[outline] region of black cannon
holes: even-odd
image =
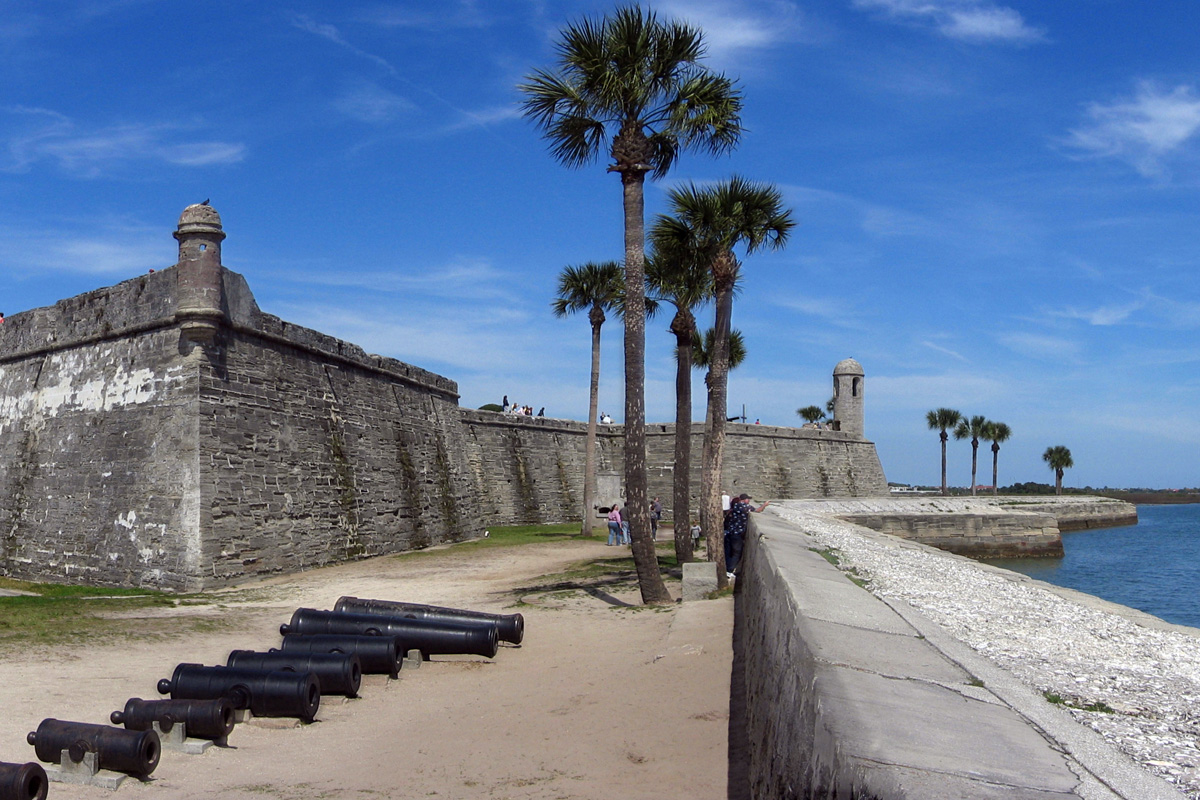
[[[60,763],[61,754],[65,751],[72,762],[81,763],[88,752],[96,754],[97,769],[105,769],[140,777],[148,776],[157,767],[161,752],[161,744],[157,733],[152,730],[134,731],[103,725],[63,721],[47,717],[40,724],[37,730],[28,734],[27,742],[34,747],[38,760],[49,763]]]
[[[175,724],[183,724],[187,735],[195,738],[215,740],[226,738],[235,726],[234,703],[228,696],[208,699],[145,700],[138,698],[129,698],[123,711],[113,711],[109,718],[114,725],[122,725],[128,730],[149,730],[156,721],[164,733],[169,732]]]
[[[209,699],[228,697],[237,709],[249,709],[255,716],[270,717],[295,717],[309,723],[314,720],[320,705],[320,687],[316,674],[281,670],[274,671],[183,663],[175,668],[172,678],[160,680],[157,689],[162,694],[170,694],[173,699]]]
[[[360,660],[356,655],[327,653],[311,654],[276,652],[265,653],[246,650],[233,650],[227,660],[227,666],[241,668],[265,670],[284,670],[296,672],[312,672],[317,676],[321,694],[337,694],[352,697],[356,696],[361,684],[362,669]]]
[[[299,633],[304,635],[317,634],[344,634],[394,636],[400,639],[401,648],[405,650],[416,649],[426,658],[434,654],[471,654],[494,658],[498,649],[498,636],[495,623],[486,621],[475,623],[437,623],[407,618],[389,617],[367,614],[346,613],[300,608],[294,612],[290,622],[281,626],[280,634]]]
[[[481,620],[495,621],[498,634],[501,641],[519,644],[523,641],[524,623],[523,617],[520,613],[510,614],[496,614],[397,601],[370,599],[342,596],[335,605],[334,611],[340,612],[376,614],[386,616],[399,616],[422,620],[454,622],[469,622]]]
[[[48,785],[48,779],[44,768],[34,761],[22,764],[0,762],[0,800],[46,800]]]
[[[313,635],[288,634],[284,636],[280,650],[285,653],[308,654],[332,653],[337,654],[355,654],[359,659],[363,674],[387,674],[393,678],[397,678],[405,654],[397,637],[381,636],[322,634]]]

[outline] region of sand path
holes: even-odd
[[[279,644],[278,627],[298,605],[329,609],[340,595],[397,599],[508,613],[522,595],[527,637],[521,646],[504,645],[496,658],[438,657],[392,682],[384,676],[365,676],[359,699],[324,697],[316,724],[258,718],[233,730],[228,748],[213,748],[198,757],[167,752],[149,781],[128,780],[116,791],[53,782],[49,798],[136,798],[558,798],[608,800],[725,797],[733,603],[729,598],[654,609],[641,608],[628,584],[559,592],[520,591],[583,560],[614,555],[614,550],[592,541],[566,541],[459,553],[451,548],[406,559],[386,557],[269,580],[231,593],[221,605],[137,610],[143,615],[209,615],[216,631],[0,655],[0,761],[35,760],[24,736],[46,717],[101,723],[129,697],[159,698],[154,686],[182,661],[221,665],[231,648],[266,650]]]

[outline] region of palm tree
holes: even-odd
[[[1012,432],[1007,424],[1000,422],[989,421],[982,435],[984,439],[992,442],[991,448],[993,456],[993,494],[998,496],[998,455],[1000,448],[1000,443],[1007,441],[1010,437]]]
[[[667,174],[682,150],[693,149],[719,154],[732,150],[740,138],[742,96],[731,80],[700,65],[706,49],[700,30],[684,23],[660,21],[654,13],[635,5],[622,7],[600,20],[585,20],[566,26],[558,43],[556,71],[536,70],[518,89],[526,96],[521,108],[545,133],[555,157],[566,166],[577,167],[593,162],[606,148],[613,161],[608,170],[620,174],[623,190],[626,300],[625,351],[625,482],[634,556],[643,603],[668,603],[670,599],[660,573],[650,529],[645,437],[644,186],[646,172],[659,179]]]
[[[606,319],[605,312],[615,310],[621,302],[624,289],[622,269],[618,263],[609,261],[601,263],[589,262],[579,267],[568,266],[559,274],[557,296],[552,302],[553,315],[561,318],[576,312],[587,311],[592,331],[592,346],[588,430],[585,451],[585,464],[581,536],[591,536],[593,526],[593,500],[596,478],[596,456],[598,389],[600,369],[600,349],[601,327]]]
[[[971,486],[971,495],[976,496],[977,455],[979,444],[979,440],[988,422],[984,416],[976,415],[969,418],[963,418],[957,424],[954,430],[954,437],[959,440],[970,438],[972,449]]]
[[[715,328],[710,328],[705,331],[703,337],[697,336],[693,343],[694,357],[694,368],[711,370],[713,356],[715,352]],[[743,363],[748,354],[743,334],[740,330],[731,329],[728,339],[728,370],[735,369]],[[706,374],[706,385],[709,380]]]
[[[809,423],[816,423],[825,417],[825,412],[816,404],[796,409],[796,414]]]
[[[1061,495],[1064,470],[1074,466],[1070,450],[1064,446],[1059,445],[1048,447],[1041,457],[1047,463],[1050,469],[1054,470],[1056,478],[1056,494]]]
[[[668,200],[673,216],[659,218],[653,230],[667,242],[686,242],[689,250],[705,256],[712,276],[716,310],[712,351],[708,376],[708,432],[705,442],[701,481],[701,525],[706,535],[709,558],[718,562],[718,587],[727,585],[723,561],[720,490],[726,419],[732,301],[741,266],[734,247],[743,247],[747,256],[765,247],[776,249],[783,247],[794,224],[789,209],[784,208],[781,193],[772,186],[754,183],[735,176],[718,184],[701,188],[693,184],[671,190]]]
[[[693,343],[698,334],[693,310],[711,298],[711,282],[706,265],[685,252],[665,252],[656,250],[646,263],[647,285],[654,299],[669,302],[677,308],[668,330],[676,336],[676,399],[675,446],[673,468],[673,498],[674,540],[677,562],[681,564],[694,560],[693,541],[689,531],[691,455]]]
[[[961,413],[955,410],[947,408],[941,408],[927,412],[926,418],[929,429],[940,431],[941,451],[941,492],[943,496],[948,495],[947,476],[947,450],[946,446],[948,438],[947,430],[957,425],[962,419]]]

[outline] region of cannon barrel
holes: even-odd
[[[122,725],[128,730],[149,730],[156,721],[163,732],[168,732],[177,723],[184,723],[186,734],[190,737],[215,740],[224,738],[234,729],[235,721],[233,701],[228,696],[208,699],[144,700],[140,698],[130,698],[122,711],[113,711],[109,720],[115,725]]]
[[[352,697],[356,696],[361,684],[362,669],[360,659],[354,654],[315,653],[311,654],[276,652],[258,652],[247,650],[233,650],[227,660],[227,666],[252,669],[271,670],[284,670],[296,672],[312,672],[317,676],[321,694],[336,694]]]
[[[402,650],[417,649],[426,657],[435,654],[471,654],[494,658],[498,649],[498,636],[495,624],[490,622],[466,623],[435,623],[407,618],[387,617],[369,614],[346,613],[300,608],[294,612],[290,622],[281,626],[280,633],[286,636],[290,633],[311,634],[344,634],[394,636],[399,638]]]
[[[49,763],[60,763],[61,752],[66,751],[72,762],[82,762],[86,753],[96,753],[97,767],[141,777],[150,775],[158,764],[161,752],[161,745],[157,733],[152,730],[134,731],[103,725],[64,721],[48,718],[40,723],[37,730],[28,734],[27,741],[32,745],[39,760]]]
[[[312,635],[288,634],[284,636],[280,650],[285,653],[307,654],[329,653],[353,654],[359,658],[361,670],[365,674],[387,674],[394,678],[398,677],[404,655],[398,637],[384,636],[322,634]]]
[[[523,615],[519,613],[509,614],[497,614],[398,601],[359,598],[343,595],[335,604],[334,611],[341,612],[378,614],[385,616],[400,616],[423,620],[439,620],[449,622],[487,620],[496,622],[498,635],[501,641],[519,644],[523,641],[524,623]]]
[[[299,672],[280,670],[263,670],[182,663],[175,668],[172,679],[159,680],[158,691],[162,694],[170,694],[172,699],[212,699],[227,696],[237,709],[249,709],[255,716],[270,717],[295,717],[309,723],[314,720],[320,705],[320,687],[316,675],[310,672]]]
[[[0,762],[0,800],[45,800],[48,788],[48,778],[43,767],[34,761],[22,764]]]

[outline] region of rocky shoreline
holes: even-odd
[[[967,645],[1051,701],[1063,704],[1077,721],[1091,728],[1145,769],[1175,785],[1189,798],[1200,799],[1200,630],[1172,625],[1149,615],[927,547],[869,531],[807,509],[789,508],[786,503],[774,508],[778,515],[801,526],[821,547],[836,550],[843,569],[853,570],[877,596],[903,600]]]

